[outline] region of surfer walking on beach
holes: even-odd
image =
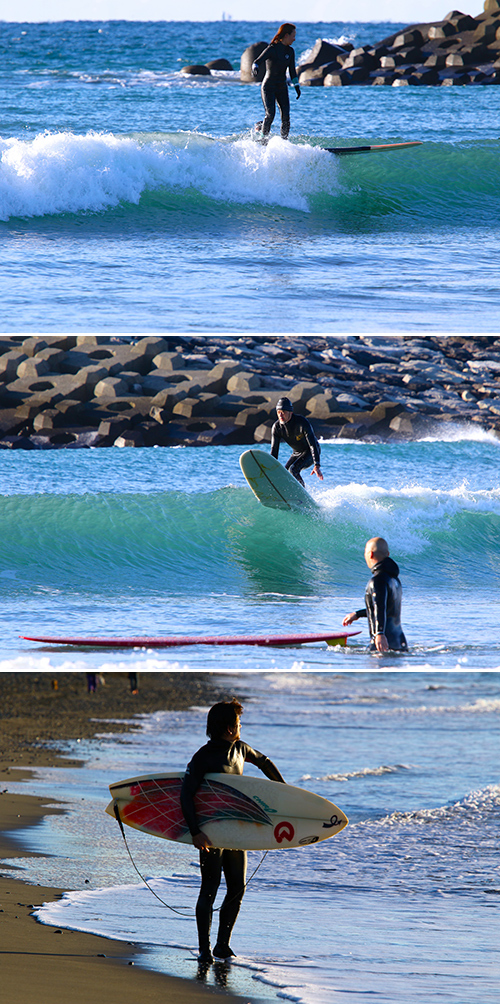
[[[214,847],[198,825],[194,797],[205,775],[211,773],[243,774],[244,762],[252,763],[271,780],[286,783],[275,764],[263,754],[253,749],[240,739],[240,717],[243,711],[242,705],[234,698],[230,701],[218,703],[210,709],[207,719],[207,733],[210,741],[195,753],[187,767],[181,790],[181,807],[193,839],[193,843],[200,853],[201,886],[196,908],[196,915],[199,943],[199,962],[208,964],[214,960],[227,962],[235,955],[229,944],[232,931],[239,912],[245,889],[247,857],[246,851]],[[213,906],[223,872],[226,882],[226,893],[220,911],[217,941],[212,955],[210,940]]]
[[[365,608],[346,615],[343,620],[343,626],[348,626],[361,617],[368,617],[372,651],[382,653],[392,650],[406,650],[408,646],[401,624],[402,586],[399,577],[399,566],[390,556],[387,541],[380,537],[373,537],[366,543],[364,555],[366,562],[372,574],[365,591]]]
[[[278,401],[276,409],[278,420],[273,424],[271,438],[271,455],[277,460],[281,441],[284,441],[294,451],[284,466],[304,487],[304,482],[301,475],[302,470],[313,465],[312,474],[323,480],[320,464],[320,447],[309,420],[293,413],[293,406],[289,398],[283,397]]]
[[[288,71],[290,79],[295,88],[298,100],[301,93],[299,85],[295,63],[295,55],[292,44],[296,36],[296,26],[289,23],[283,23],[269,45],[256,59],[252,65],[252,71],[254,78],[258,78],[260,66],[265,63],[265,75],[261,85],[261,94],[265,112],[265,117],[262,123],[257,124],[261,127],[261,135],[264,140],[269,135],[275,115],[277,101],[281,114],[281,137],[287,140],[290,128],[290,106],[287,80],[286,76]]]

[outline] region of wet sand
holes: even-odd
[[[141,952],[134,945],[39,924],[31,915],[34,908],[60,897],[64,890],[26,884],[16,872],[16,857],[27,857],[27,851],[16,843],[15,830],[37,824],[48,812],[64,811],[64,804],[56,809],[52,798],[49,805],[41,798],[9,792],[9,780],[29,777],[29,767],[61,764],[60,752],[45,745],[65,739],[89,738],[102,728],[93,718],[132,718],[137,713],[188,708],[193,704],[209,704],[229,696],[206,674],[144,674],[138,679],[139,693],[132,694],[127,674],[108,674],[95,693],[88,693],[85,674],[57,673],[53,674],[1,673],[2,700],[0,710],[0,858],[10,860],[0,867],[0,913],[2,992],[8,1004],[109,1004],[157,1004],[206,1004],[215,998],[239,1004],[245,999],[217,989],[141,969]],[[134,726],[124,723],[124,730]]]

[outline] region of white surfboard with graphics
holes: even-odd
[[[257,777],[228,774],[207,774],[195,796],[195,807],[200,828],[217,848],[257,850],[295,848],[318,842],[334,836],[347,826],[348,820],[342,810],[329,800],[301,788]],[[132,827],[161,838],[188,844],[192,841],[179,801],[184,772],[173,772],[135,777],[109,785],[112,799],[105,811]]]

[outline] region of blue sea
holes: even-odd
[[[108,667],[135,669],[259,670],[369,671],[378,669],[447,671],[500,669],[500,637],[498,629],[500,498],[498,437],[464,423],[445,425],[440,437],[411,442],[373,443],[336,439],[322,442],[323,483],[309,476],[306,482],[319,507],[308,513],[267,509],[257,501],[238,466],[242,447],[92,449],[0,452],[0,517],[3,539],[0,572],[0,672],[20,669],[103,670]],[[410,651],[377,657],[368,652],[367,620],[356,621],[351,630],[361,630],[344,649],[318,644],[300,648],[206,647],[108,652],[46,648],[21,640],[19,635],[81,637],[304,634],[341,630],[344,615],[362,606],[368,572],[362,555],[367,538],[384,536],[399,567],[404,591],[402,620]]]
[[[498,331],[500,300],[498,273],[500,191],[498,90],[493,86],[303,88],[299,102],[292,91],[292,129],[289,143],[280,139],[277,125],[267,148],[251,141],[251,126],[262,116],[259,86],[239,82],[239,57],[250,43],[271,39],[277,24],[253,22],[69,22],[0,24],[0,99],[3,107],[0,140],[0,330],[5,332],[116,331],[257,332]],[[299,63],[319,38],[359,45],[377,42],[405,25],[382,23],[299,23],[295,51]],[[336,158],[321,147],[419,140],[423,146],[395,153]],[[183,65],[226,57],[235,69],[215,72],[210,78],[182,75]]]
[[[319,508],[312,513],[290,513],[261,507],[241,475],[238,447],[8,451],[0,453],[0,515],[3,537],[0,577],[0,672],[80,673],[83,694],[86,672],[123,675],[148,671],[204,671],[244,701],[243,738],[275,760],[287,781],[327,796],[344,810],[351,823],[341,835],[316,847],[251,855],[251,880],[232,940],[238,958],[228,973],[215,966],[205,976],[208,987],[223,985],[252,1004],[350,1002],[392,1004],[495,1004],[498,1000],[500,639],[498,625],[500,510],[499,439],[458,423],[444,427],[440,437],[407,443],[322,442],[323,482],[308,479]],[[143,773],[181,769],[204,740],[206,708],[141,715],[139,731],[116,736],[116,722],[100,721],[96,703],[97,740],[65,743],[63,748],[84,767],[37,769],[27,784],[9,778],[9,788],[65,801],[69,810],[20,835],[41,857],[15,859],[21,878],[69,890],[62,900],[37,910],[40,922],[99,933],[144,946],[141,966],[197,980],[195,905],[199,876],[194,849],[128,831],[131,857],[166,907],[159,903],[135,873],[115,822],[104,813],[110,782]],[[366,622],[345,649],[318,644],[285,648],[195,646],[164,650],[58,649],[21,640],[19,634],[96,636],[296,633],[340,629],[344,614],[361,606],[368,573],[363,558],[364,542],[373,534],[386,536],[404,582],[403,624],[409,643],[408,653],[369,654]]]

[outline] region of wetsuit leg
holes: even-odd
[[[196,907],[196,917],[200,952],[208,952],[210,948],[210,934],[213,911],[213,906],[221,880],[223,859],[223,850],[216,848],[211,848],[207,850],[200,850],[201,887]]]
[[[300,474],[301,470],[310,466],[313,464],[313,459],[310,453],[304,454],[299,454],[293,453],[285,465],[285,468],[305,487],[304,482]]]
[[[238,915],[245,889],[247,856],[246,852],[241,850],[226,850],[222,854],[222,862],[227,890],[220,912],[219,927],[216,947],[213,952],[217,955],[219,950],[228,949],[231,934]]]
[[[265,112],[265,117],[263,123],[262,130],[264,137],[270,133],[272,123],[275,117],[276,105],[275,84],[271,81],[264,81],[261,86],[261,94]]]
[[[282,83],[276,89],[276,97],[281,113],[281,138],[287,139],[290,131],[290,105],[288,87],[286,83]]]

